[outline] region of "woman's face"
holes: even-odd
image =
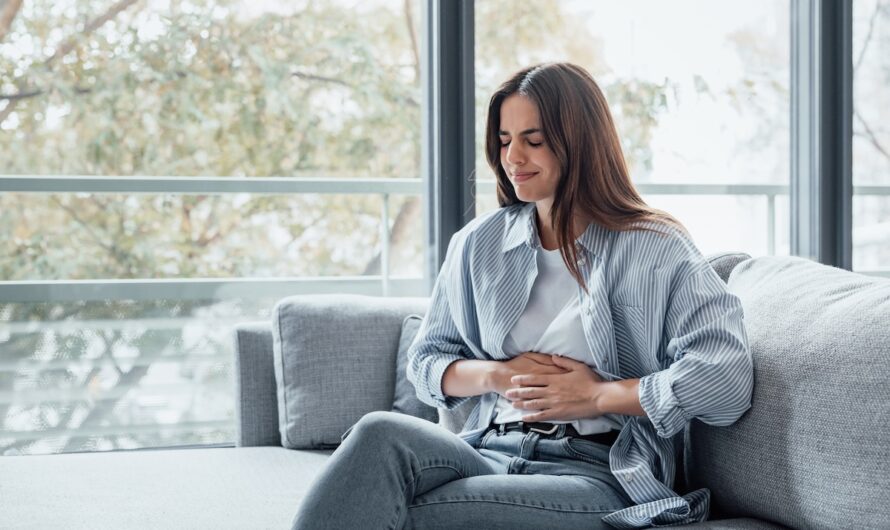
[[[542,132],[539,113],[535,104],[525,96],[514,94],[505,99],[501,105],[499,135],[501,144],[500,159],[502,167],[513,185],[516,194],[519,199],[526,202],[538,202],[543,201],[548,210],[552,203],[559,178],[559,162],[546,142]]]

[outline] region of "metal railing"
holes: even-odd
[[[0,281],[0,302],[36,302],[110,300],[217,300],[229,298],[255,298],[299,294],[349,293],[390,296],[422,295],[424,278],[393,278],[389,272],[389,212],[391,195],[423,195],[423,182],[420,178],[356,179],[327,178],[115,177],[17,175],[0,177],[0,193],[75,193],[209,195],[239,193],[264,195],[309,194],[379,194],[381,198],[381,275],[366,276],[274,278],[177,279]],[[636,188],[644,195],[713,196],[761,196],[767,200],[767,250],[771,256],[776,252],[776,197],[789,194],[789,186],[762,184],[679,184],[639,183]],[[890,186],[854,186],[855,195],[890,196]],[[494,180],[477,180],[476,186],[478,194],[495,194]],[[882,271],[861,271],[867,274],[886,274]]]
[[[423,295],[424,278],[392,277],[389,272],[389,204],[391,195],[423,195],[423,180],[415,178],[379,179],[300,178],[123,177],[56,176],[0,176],[0,192],[38,194],[61,193],[212,195],[238,193],[269,195],[304,194],[379,194],[381,198],[381,275],[366,276],[270,278],[205,278],[177,279],[0,281],[0,303],[35,303],[101,300],[146,300],[209,301],[235,298],[254,299],[274,299],[296,294],[347,293],[402,296]],[[642,195],[761,196],[767,200],[767,246],[769,254],[776,254],[776,197],[789,194],[789,186],[761,184],[673,184],[641,183],[636,186]],[[159,363],[197,364],[226,362],[229,356],[216,352],[205,354],[152,355],[134,360],[98,358],[10,361],[0,360],[0,372],[19,373],[78,368],[91,368],[115,362],[144,366]],[[7,334],[52,331],[71,331],[84,328],[126,330],[174,330],[203,320],[197,316],[135,320],[97,320],[46,322],[0,322],[0,332]],[[0,437],[20,441],[62,436],[75,438],[165,432],[170,433],[232,428],[227,421],[192,421],[173,425],[116,425],[70,430],[53,428],[39,431],[4,431]],[[78,388],[0,392],[0,404],[48,402],[69,402],[97,398],[87,390]],[[890,186],[855,186],[854,193],[864,195],[890,196]],[[476,184],[477,194],[495,194],[494,180],[478,180]],[[177,393],[178,389],[154,386],[144,388],[154,392]],[[213,319],[214,325],[234,326],[240,319],[230,318],[223,321]],[[116,394],[103,393],[98,399],[118,398],[128,389],[118,389]]]

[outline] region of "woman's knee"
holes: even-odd
[[[417,421],[425,421],[399,413],[386,411],[374,411],[364,415],[351,429],[349,437],[355,436],[360,437],[365,443],[373,443],[377,442],[384,443],[391,441],[402,441],[409,437],[411,433],[416,433],[418,429]]]

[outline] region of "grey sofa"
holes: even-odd
[[[237,447],[15,457],[0,457],[0,528],[287,528],[297,507],[344,430],[366,412],[390,409],[398,382],[395,372],[404,317],[425,311],[426,299],[376,298],[344,295],[293,297],[277,305],[273,322],[243,324],[235,332],[236,365]],[[752,408],[734,425],[717,429],[693,420],[685,433],[687,450],[678,470],[680,492],[706,487],[711,491],[711,521],[684,527],[708,529],[837,528],[890,528],[890,343],[890,281],[846,272],[796,258],[760,258],[744,260],[732,255],[713,257],[712,264],[742,301],[755,365],[755,385]],[[281,351],[297,349],[315,357],[309,363],[288,366]],[[461,410],[442,414],[439,421],[447,428],[459,428]],[[361,374],[344,386],[342,373]],[[282,380],[298,392],[285,395]],[[300,407],[315,402],[324,412]]]

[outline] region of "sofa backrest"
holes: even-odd
[[[693,419],[689,428],[685,459],[689,489],[710,488],[713,517],[757,517],[795,528],[822,529],[847,528],[886,528],[890,517],[890,287],[890,280],[864,276],[799,258],[763,257],[745,261],[733,270],[727,285],[742,300],[749,343],[754,360],[755,380],[752,408],[738,421],[729,427],[710,427]]]

